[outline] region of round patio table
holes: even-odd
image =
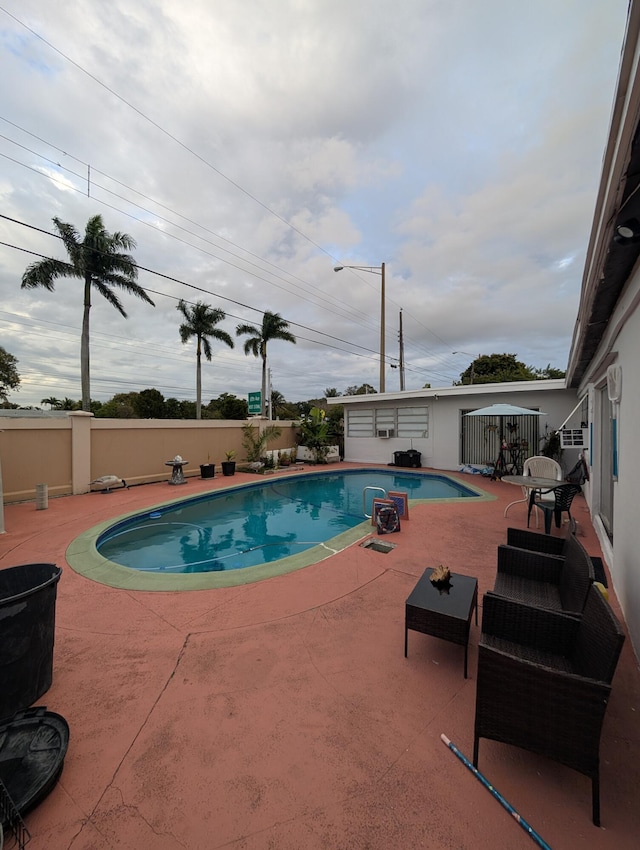
[[[530,502],[534,495],[535,491],[539,491],[542,493],[547,493],[566,483],[565,481],[543,477],[519,475],[505,475],[500,479],[504,482],[526,488],[531,492],[527,501]],[[523,500],[519,499],[512,502],[505,508],[504,515],[506,518],[508,510],[511,506]]]

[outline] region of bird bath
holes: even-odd
[[[189,461],[184,461],[181,456],[177,455],[170,461],[168,461],[164,464],[172,467],[172,475],[168,482],[169,484],[174,485],[185,484],[186,482],[183,471],[183,467],[187,465]]]

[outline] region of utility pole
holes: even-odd
[[[404,356],[403,322],[403,314],[401,308],[399,315],[399,360],[400,382],[400,390],[404,392],[405,386]]]
[[[271,368],[268,368],[268,382],[267,380],[268,388],[268,420],[272,422],[272,381]]]

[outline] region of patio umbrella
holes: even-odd
[[[505,465],[503,450],[504,442],[504,421],[505,417],[509,417],[529,415],[539,416],[547,414],[541,411],[533,410],[506,403],[497,403],[463,414],[466,416],[491,416],[499,418],[499,438],[500,446],[499,455],[494,468],[494,474],[491,478],[495,478],[497,473],[502,475]]]
[[[503,436],[503,425],[505,417],[509,417],[527,415],[546,415],[546,413],[517,406],[510,404],[502,403],[498,403],[466,413],[465,416],[497,416],[500,420],[500,439],[502,442]]]

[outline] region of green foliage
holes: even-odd
[[[300,429],[300,444],[307,447],[314,452],[315,458],[315,462],[320,463],[325,462],[328,451],[329,439],[329,424],[326,420],[325,410],[315,407],[312,408],[308,417],[301,422]]]
[[[156,389],[151,388],[140,391],[133,400],[134,410],[139,418],[148,419],[164,419],[166,410],[164,395]]]
[[[332,388],[326,388],[324,392],[325,398],[331,398],[338,397],[342,394],[337,390],[338,389],[334,387]]]
[[[555,368],[549,364],[543,369],[533,369],[537,380],[548,379],[560,379],[566,377],[566,371]]]
[[[57,398],[52,396],[51,397],[45,398],[41,400],[41,404],[46,404],[50,406],[50,410],[60,409],[61,400]]]
[[[251,463],[260,461],[268,443],[278,438],[282,434],[280,427],[273,425],[269,425],[260,432],[258,428],[248,421],[242,428],[243,435],[242,440],[243,449],[245,449],[247,462]]]
[[[95,414],[99,418],[109,418],[128,419],[139,418],[136,409],[136,405],[138,393],[132,392],[128,393],[122,393],[114,395],[110,400],[103,404],[99,411]]]
[[[375,388],[367,383],[365,383],[359,386],[354,385],[346,388],[344,394],[345,396],[349,396],[367,394],[375,394],[376,392]]]
[[[551,458],[561,463],[563,451],[561,447],[560,433],[546,425],[544,434],[541,438],[539,451],[541,455]]]
[[[243,420],[247,418],[248,414],[248,404],[246,400],[225,392],[220,395],[217,400],[211,400],[206,409],[212,418],[223,420]]]
[[[516,354],[501,354],[481,355],[472,362],[466,370],[462,372],[460,376],[461,380],[453,383],[457,386],[475,384],[495,383],[517,381],[529,381],[565,377],[565,372],[547,365],[543,370],[528,366],[523,362],[516,359]]]
[[[17,368],[18,359],[13,355],[8,352],[2,347],[0,347],[0,401],[6,402],[8,398],[8,394],[9,390],[18,389],[20,384],[20,377]]]

